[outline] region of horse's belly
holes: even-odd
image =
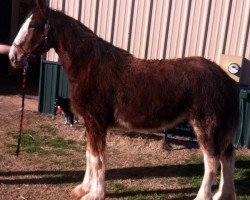
[[[168,119],[156,120],[152,118],[150,120],[150,116],[148,119],[146,116],[128,117],[126,117],[122,115],[116,115],[116,123],[109,127],[109,129],[119,129],[133,131],[143,131],[147,130],[150,132],[155,131],[166,128],[171,128],[187,119],[188,117],[189,116],[185,113],[183,113],[181,114],[175,118],[170,120]]]

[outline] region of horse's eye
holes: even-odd
[[[29,24],[29,28],[40,28],[41,26],[39,24],[31,23]]]
[[[32,23],[30,23],[29,26],[29,28],[35,28],[36,26],[36,24]]]

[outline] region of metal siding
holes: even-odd
[[[185,40],[186,26],[189,12],[188,11],[190,1],[175,0],[173,1],[172,2],[172,8],[170,19],[169,30],[169,34],[167,40],[167,49],[166,54],[163,58],[174,58],[183,57],[183,53],[185,44]]]
[[[58,89],[57,95],[62,97],[65,98],[69,97],[70,95],[70,91],[68,83],[67,77],[61,66],[60,67],[60,72],[58,76],[59,76],[59,81],[57,85]]]
[[[208,15],[210,4],[211,2],[208,0],[204,0],[202,1],[192,1],[194,2],[189,5],[190,6],[189,15],[189,20],[186,25],[187,25],[187,35],[185,41],[185,49],[183,49],[184,53],[182,54],[185,56],[192,56],[196,55],[201,56],[203,55],[204,44],[205,46],[204,40],[207,33],[207,29]]]
[[[39,104],[38,108],[39,112],[46,113],[54,114],[54,106],[55,98],[58,96],[64,97],[68,97],[70,96],[69,87],[66,75],[63,70],[62,66],[57,62],[41,61],[40,83],[39,86]]]
[[[129,48],[129,42],[131,34],[130,29],[132,23],[131,22],[132,17],[131,13],[133,6],[133,0],[117,0],[115,4],[114,3],[115,6],[113,10],[113,13],[115,13],[112,20],[114,23],[114,28],[112,33],[110,34],[114,36],[113,37],[111,41],[118,47],[128,50]]]
[[[134,10],[132,18],[133,18],[132,29],[131,42],[129,51],[137,57],[140,58],[145,58],[146,56],[145,52],[146,52],[147,45],[147,41],[148,37],[147,36],[149,30],[150,32],[149,25],[149,20],[152,20],[149,17],[151,10],[152,0],[147,0],[143,1],[135,1]]]
[[[243,56],[250,59],[250,33],[249,29],[250,17],[250,0],[148,0],[69,0],[50,0],[50,6],[55,9],[62,10],[67,14],[79,20],[101,37],[117,46],[130,51],[137,57],[151,59],[174,58],[188,56],[203,56],[212,60],[218,63],[222,53]],[[58,57],[53,50],[46,55],[48,60],[58,61]]]
[[[222,53],[223,43],[224,42],[223,38],[223,34],[224,34],[226,30],[225,31],[227,21],[226,17],[228,16],[227,11],[228,5],[227,7],[229,1],[227,0],[213,0],[211,6],[211,10],[210,10],[208,32],[207,37],[207,41],[205,45],[205,52],[204,56],[213,60],[217,62],[218,64],[220,55]]]
[[[105,40],[110,42],[111,40],[111,36],[113,21],[113,14],[114,4],[114,0],[111,0],[107,1],[100,1],[99,5],[98,14],[99,16],[100,14],[100,19],[98,20],[97,27],[97,35],[98,35],[102,36]]]
[[[50,3],[49,4],[52,9],[60,10],[63,11],[64,9],[64,0],[50,0]],[[58,61],[59,59],[59,58],[54,49],[50,49],[46,56],[46,59],[50,61]]]
[[[80,20],[82,22],[88,27],[92,30],[95,31],[95,27],[97,19],[99,19],[97,12],[98,4],[99,1],[97,0],[83,0],[82,3],[82,7],[78,9],[80,9],[82,10]]]

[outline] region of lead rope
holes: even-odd
[[[19,155],[21,142],[22,136],[22,130],[24,115],[24,104],[25,98],[26,88],[26,84],[27,74],[28,64],[23,68],[23,72],[22,89],[22,102],[21,109],[20,126],[18,140],[17,148],[16,153],[17,158]]]

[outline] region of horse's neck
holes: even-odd
[[[62,64],[66,69],[76,65],[79,60],[84,63],[88,62],[89,58],[91,55],[91,51],[94,51],[91,42],[90,38],[98,39],[98,37],[90,30],[84,26],[74,19],[60,13],[57,14],[55,19],[53,28],[55,33],[54,34],[55,45],[54,47],[59,57]]]
[[[92,70],[97,70],[98,67],[108,69],[111,71],[117,71],[117,74],[124,67],[122,63],[126,62],[127,58],[128,60],[134,57],[126,51],[118,48],[100,38],[96,35],[90,30],[79,22],[65,15],[58,13],[58,15],[54,22],[54,28],[55,49],[59,56],[61,62],[69,78],[77,80],[79,75],[87,77],[89,72],[90,74]],[[101,69],[98,71],[105,70]]]

